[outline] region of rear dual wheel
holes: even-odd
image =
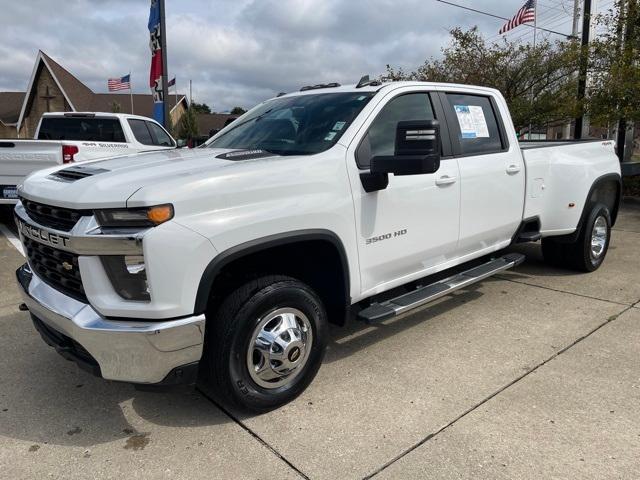
[[[608,207],[598,202],[592,206],[577,238],[574,242],[568,243],[553,237],[547,237],[542,240],[542,250],[545,261],[555,266],[564,267],[586,272],[592,272],[599,268],[604,260],[609,247],[611,232],[611,217]]]

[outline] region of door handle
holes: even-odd
[[[513,174],[517,173],[521,170],[520,166],[513,164],[511,165],[510,165],[506,168],[506,172],[509,174]]]
[[[436,179],[435,183],[437,184],[435,185],[447,185],[455,183],[457,179],[458,178],[446,175],[444,175]]]

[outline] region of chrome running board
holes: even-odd
[[[510,253],[463,272],[454,275],[429,285],[417,288],[417,289],[381,303],[375,303],[359,312],[358,319],[369,323],[379,322],[399,315],[433,301],[446,295],[496,274],[521,264],[525,259],[524,255],[516,253]]]

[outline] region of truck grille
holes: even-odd
[[[22,198],[21,201],[29,217],[41,225],[50,228],[63,231],[70,231],[75,225],[80,218],[84,215],[92,215],[91,211],[74,210],[60,207],[45,205]]]
[[[23,238],[23,242],[31,269],[37,274],[40,279],[54,288],[84,303],[88,303],[82,283],[78,262],[78,255],[53,248],[39,243],[27,238]]]

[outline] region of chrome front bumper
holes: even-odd
[[[24,302],[33,316],[51,329],[75,341],[94,358],[100,369],[100,374],[105,379],[144,384],[166,383],[169,375],[182,367],[195,365],[201,359],[204,339],[205,317],[201,315],[165,321],[118,321],[106,319],[100,315],[89,305],[68,297],[45,283],[24,264],[16,273]]]

